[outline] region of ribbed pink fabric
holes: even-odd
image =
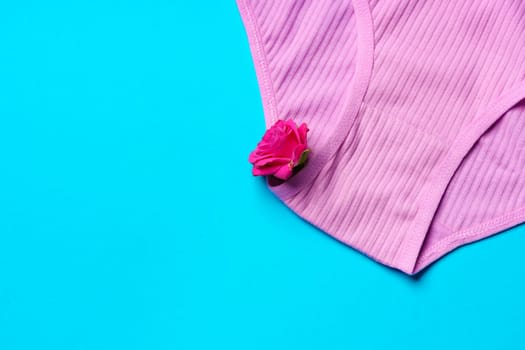
[[[307,166],[284,184],[268,187],[298,215],[327,233],[380,262],[413,275],[456,247],[488,236],[525,221],[525,0],[402,0],[237,0],[249,40],[262,96],[267,128],[280,118],[308,123],[311,154]]]

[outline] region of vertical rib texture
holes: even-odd
[[[258,1],[249,0],[249,5],[264,48],[264,58],[269,68],[268,77],[276,103],[274,116],[266,116],[268,127],[278,119],[296,119],[307,123],[311,129],[315,128],[317,133],[311,133],[309,142],[313,147],[322,148],[327,139],[323,135],[330,134],[333,123],[342,118],[345,106],[343,99],[348,90],[355,71],[356,41],[355,16],[351,2],[342,0],[332,1],[280,0]]]
[[[276,115],[267,117],[267,124],[273,123],[275,118],[292,119],[309,124],[312,152],[319,151],[335,132],[347,108],[342,102],[359,74],[355,63],[358,52],[367,48],[356,46],[356,38],[367,30],[374,30],[373,72],[364,99],[350,102],[359,104],[360,111],[337,150],[316,176],[304,181],[296,195],[280,198],[300,216],[326,232],[378,261],[411,274],[417,272],[450,250],[522,222],[525,218],[525,100],[525,7],[525,2],[520,0],[486,0],[468,1],[442,0],[368,1],[373,20],[373,29],[356,26],[356,8],[361,0],[346,1],[240,0],[250,8],[268,68],[267,79],[273,91]]]

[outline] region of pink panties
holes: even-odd
[[[278,119],[293,119],[298,123],[307,122],[309,129],[310,158],[305,167],[283,184],[267,186],[299,216],[339,240],[380,262],[413,275],[453,249],[502,231],[525,221],[525,1],[517,0],[236,0],[247,32],[262,97],[267,129]]]

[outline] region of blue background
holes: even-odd
[[[386,268],[332,239],[293,214],[265,186],[262,179],[252,177],[247,157],[264,131],[262,107],[247,39],[234,1],[0,1],[0,279],[0,349],[356,349],[366,347],[380,349],[525,349],[525,299],[524,262],[525,230],[523,226],[452,253],[415,279]]]

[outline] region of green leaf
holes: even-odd
[[[307,161],[308,155],[311,152],[309,151],[311,150],[307,149],[302,152],[300,157],[296,165],[297,166],[299,166],[303,164]]]

